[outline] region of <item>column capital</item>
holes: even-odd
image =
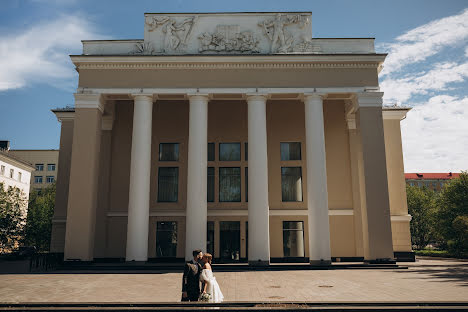
[[[102,113],[103,113],[105,104],[105,100],[101,93],[76,93],[74,94],[75,100],[75,108],[96,108]]]
[[[303,93],[303,99],[304,101],[313,100],[317,100],[319,99],[323,101],[326,98],[327,94],[325,93],[316,92],[313,92],[309,93]]]
[[[151,102],[152,101],[156,98],[157,98],[157,95],[150,93],[133,93],[129,95],[132,96],[130,97],[134,99],[134,100],[138,98],[143,98],[141,97],[151,98]]]
[[[269,98],[269,94],[267,93],[246,93],[246,97],[247,101],[256,101],[254,100],[261,101],[265,101]]]
[[[209,101],[210,99],[210,95],[206,93],[187,93],[186,95],[190,102],[191,101],[196,100],[200,100]]]
[[[356,95],[357,103],[359,107],[381,107],[383,103],[383,92],[357,92]]]
[[[102,124],[101,129],[107,131],[112,130],[113,126],[114,119],[114,115],[105,115],[107,116],[103,116],[102,120]]]

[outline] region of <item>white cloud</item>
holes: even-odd
[[[414,74],[408,74],[401,78],[391,79],[389,78],[384,80],[380,85],[382,90],[384,90],[384,98],[385,102],[393,102],[406,104],[407,101],[414,95],[431,95],[431,93],[439,91],[446,91],[450,83],[463,82],[468,76],[468,62],[460,64],[449,62],[434,64],[432,69],[426,72]]]
[[[25,87],[31,83],[40,82],[60,87],[69,86],[76,74],[68,56],[74,53],[81,54],[81,40],[90,38],[95,39],[101,37],[85,19],[74,15],[65,15],[55,20],[39,23],[33,27],[22,32],[0,38],[0,91]]]
[[[426,60],[429,57],[436,54],[446,47],[453,47],[462,44],[466,44],[468,37],[468,9],[466,9],[458,15],[451,16],[436,20],[411,30],[396,38],[395,43],[381,45],[389,54],[385,62],[383,71],[380,73],[383,76],[402,69],[406,65]]]
[[[468,97],[458,97],[447,95],[440,95],[430,98],[427,103],[415,106],[408,114],[406,119],[401,122],[402,128],[402,138],[403,150],[405,161],[405,172],[458,172],[462,170],[468,170],[468,159],[467,155],[468,149]]]

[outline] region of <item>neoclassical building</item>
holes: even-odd
[[[266,265],[273,261],[308,261],[312,264],[328,264],[332,261],[355,261],[386,262],[411,256],[410,219],[407,209],[400,129],[400,120],[406,116],[407,108],[383,107],[378,75],[387,54],[375,53],[373,38],[312,38],[311,12],[239,13],[144,14],[144,40],[84,40],[82,54],[70,56],[80,76],[73,107],[53,110],[61,124],[61,133],[56,206],[53,222],[51,251],[64,253],[65,260],[93,261],[98,259],[135,261],[191,259],[191,250],[198,248],[208,251],[220,262],[248,261],[252,265]]]

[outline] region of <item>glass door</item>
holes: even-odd
[[[240,221],[220,221],[220,257],[223,262],[236,262],[240,260]]]

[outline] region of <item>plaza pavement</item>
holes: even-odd
[[[413,301],[468,301],[468,261],[450,260],[433,260],[419,259],[414,263],[401,263],[409,269],[369,269],[317,270],[214,272],[227,301],[252,301],[263,302],[267,301],[322,302]],[[61,272],[56,271],[43,274],[0,274],[0,303],[11,302],[105,302],[118,303],[141,302],[175,302],[180,300],[180,290],[182,273],[148,271],[131,273]]]

